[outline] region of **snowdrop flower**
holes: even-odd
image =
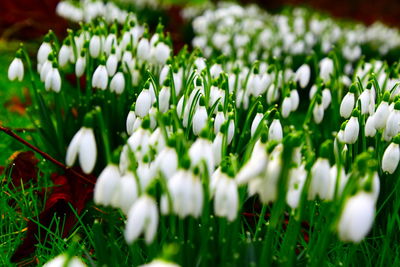
[[[379,129],[383,129],[386,125],[386,122],[388,117],[390,113],[388,101],[389,96],[389,92],[385,92],[385,94],[383,100],[379,105],[374,115],[374,125],[377,130]]]
[[[50,38],[47,34],[45,37],[45,41],[43,42],[39,48],[37,56],[37,59],[38,63],[42,64],[48,59],[48,55],[52,52],[52,50],[51,46],[49,42],[50,40]]]
[[[334,64],[332,59],[325,57],[327,58],[322,59],[319,64],[320,70],[320,76],[326,84],[330,79],[330,77],[333,72],[334,68]]]
[[[128,213],[125,231],[125,239],[128,244],[132,244],[144,232],[145,242],[148,244],[152,243],[156,234],[159,220],[158,216],[157,203],[153,198],[146,194],[144,194],[137,200],[133,204]]]
[[[216,216],[221,217],[226,217],[228,221],[232,222],[236,219],[238,211],[239,199],[238,191],[237,186],[235,180],[231,178],[223,172],[218,172],[218,174],[213,178],[211,191],[214,196],[214,211]]]
[[[117,38],[115,34],[116,31],[117,30],[112,27],[111,29],[112,33],[108,35],[107,36],[104,42],[104,52],[108,55],[112,52],[113,46],[114,44],[114,47],[117,43]],[[96,40],[93,41],[93,46],[94,45],[98,45],[94,43],[98,41]],[[96,51],[95,51],[93,52],[98,52]],[[91,41],[92,43],[92,40]],[[94,48],[95,50],[95,47]]]
[[[272,152],[264,173],[260,174],[262,175],[249,181],[248,188],[249,195],[259,194],[261,202],[267,204],[276,200],[277,196],[277,190],[278,192],[277,186],[280,175],[282,169],[281,154],[283,148],[282,144],[276,146],[273,152]]]
[[[161,259],[155,259],[149,263],[138,266],[141,267],[180,267],[180,265],[174,263]]]
[[[320,124],[322,121],[324,117],[324,107],[320,98],[319,101],[316,102],[313,109],[313,115],[314,121],[316,124]]]
[[[225,121],[225,116],[223,112],[222,113],[223,109],[222,105],[219,105],[218,107],[218,111],[215,117],[214,122],[214,133],[216,134],[220,131],[221,127],[221,126]]]
[[[114,202],[114,206],[117,207],[121,208],[121,210],[125,213],[123,214],[128,214],[129,210],[138,197],[138,185],[133,173],[129,172],[128,172],[123,176],[122,176],[117,187],[113,197],[112,202]]]
[[[296,111],[299,105],[300,100],[299,97],[298,91],[295,89],[294,89],[290,91],[291,108],[291,111]]]
[[[280,94],[278,88],[274,85],[276,84],[273,84],[268,88],[267,93],[267,103],[270,104],[271,104],[277,101],[279,97]]]
[[[384,135],[387,135],[389,138],[390,139],[386,141],[391,141],[389,140],[400,132],[400,102],[397,102],[395,103],[393,111],[391,111],[386,122],[386,126],[384,131]]]
[[[53,66],[48,72],[46,76],[45,83],[45,89],[48,90],[46,91],[51,90],[58,93],[59,91],[60,93],[61,85],[61,77],[58,70],[57,66],[54,62]]]
[[[170,106],[169,102],[170,102],[171,93],[171,89],[169,86],[169,82],[168,84],[163,86],[160,91],[159,94],[159,110],[162,114],[163,113],[167,112]],[[168,81],[170,80],[165,80]]]
[[[298,207],[305,181],[306,181],[307,173],[303,164],[298,167],[290,170],[289,176],[289,180],[288,191],[286,195],[286,201],[290,207],[294,209]]]
[[[340,197],[348,181],[349,177],[348,174],[347,176],[343,167],[341,167],[340,171],[340,175],[338,178],[338,167],[335,165],[333,165],[330,170],[330,174],[331,182],[329,186],[328,194],[326,200],[333,200],[334,198],[337,182],[339,183],[338,186],[337,190],[338,189],[337,193]]]
[[[374,119],[374,115],[372,115],[368,117],[365,125],[365,136],[370,137],[374,137],[376,133],[376,131]]]
[[[109,56],[106,62],[106,67],[108,75],[108,76],[112,77],[116,73],[118,65],[118,59],[116,53],[115,55],[115,51],[113,51]]]
[[[85,267],[86,265],[81,259],[75,256],[73,257],[71,257],[65,254],[61,254],[52,259],[43,265],[43,267]]]
[[[329,187],[331,183],[330,169],[331,167],[327,158],[323,157],[317,159],[313,166],[311,170],[311,182],[310,187],[308,191],[308,200],[312,200],[319,196],[319,198],[323,200],[328,199],[329,195]]]
[[[147,118],[143,120],[141,127],[140,127],[135,131],[133,133],[128,139],[127,143],[133,152],[140,152],[140,155],[144,155],[147,153],[149,144],[150,133],[148,129],[150,126],[150,122],[148,118]]]
[[[60,49],[58,58],[58,62],[60,66],[62,68],[66,66],[73,56],[72,46],[71,48],[69,39],[66,39],[66,40]]]
[[[11,81],[13,81],[17,79],[18,81],[22,81],[24,74],[24,67],[21,58],[21,53],[17,53],[17,57],[14,58],[9,67],[8,72],[8,79]]]
[[[82,53],[80,57],[79,56],[75,65],[75,73],[78,78],[79,78],[84,74],[86,66],[86,60],[83,53]]]
[[[338,225],[338,229],[339,237],[342,241],[349,242],[359,243],[366,236],[370,230],[372,226],[375,215],[375,202],[371,194],[362,191],[347,199],[344,205],[340,218]]]
[[[92,87],[97,88],[104,90],[106,90],[108,85],[108,75],[106,67],[102,64],[100,64],[96,69],[93,75],[92,82]]]
[[[100,37],[97,32],[95,35],[94,34],[90,40],[89,47],[90,56],[93,58],[97,58],[100,56],[101,50],[101,41]]]
[[[120,177],[119,168],[114,164],[108,164],[99,176],[96,182],[94,190],[94,202],[98,205],[102,205],[106,206],[111,205],[113,198],[117,195],[117,191],[119,184],[121,178]]]
[[[212,77],[212,78],[216,78],[220,76],[219,75],[223,72],[222,68],[220,64],[216,63],[217,64],[213,64],[210,69],[210,73]]]
[[[355,104],[355,94],[354,96],[356,89],[354,83],[350,88],[349,92],[346,94],[341,103],[340,108],[340,113],[341,117],[345,118],[345,119],[349,118],[354,108]]]
[[[154,55],[156,62],[161,65],[164,65],[168,58],[169,58],[171,51],[170,47],[164,43],[161,42],[156,45]]]
[[[259,112],[258,111],[254,118],[251,126],[251,136],[255,136],[254,135],[258,127],[264,116],[264,114]],[[261,108],[259,111],[262,110]]]
[[[129,111],[126,122],[126,129],[129,136],[134,132],[134,128],[133,127],[136,119],[136,115],[134,109],[135,111],[135,104],[133,104],[130,111]]]
[[[150,49],[151,49],[149,41],[147,38],[143,38],[139,41],[137,49],[137,56],[140,60],[145,61],[149,59],[150,55]],[[169,57],[169,54],[168,55]]]
[[[230,115],[228,120],[229,120],[228,126],[227,137],[227,143],[228,145],[231,144],[232,141],[234,136],[235,131],[234,116],[232,115]]]
[[[191,146],[189,150],[189,155],[192,166],[196,166],[204,160],[206,163],[208,172],[211,177],[211,175],[215,166],[214,156],[213,152],[212,143],[208,140],[201,134],[200,136],[201,137],[196,139],[196,140]]]
[[[219,165],[221,163],[222,151],[223,139],[224,135],[222,132],[224,130],[220,130],[222,131],[217,133],[217,134],[212,144],[213,153],[214,157],[214,161],[215,165]]]
[[[136,105],[135,112],[136,115],[142,118],[146,116],[149,112],[152,105],[152,102],[151,95],[148,88],[149,88],[149,83],[147,82],[138,97],[136,101]]]
[[[369,108],[371,100],[371,90],[367,89],[365,89],[361,94],[358,99],[360,100],[361,104],[361,114],[367,114],[369,112]]]
[[[47,75],[48,74],[50,70],[52,70],[54,58],[51,53],[49,56],[49,59],[44,62],[40,70],[40,80],[43,82],[45,82]]]
[[[393,174],[397,168],[398,165],[400,160],[400,148],[398,143],[392,142],[386,149],[383,155],[382,162],[382,169],[384,172],[388,172],[389,174]],[[395,141],[398,141],[398,137],[397,140]]]
[[[155,160],[155,165],[158,170],[163,174],[165,178],[170,179],[178,169],[178,155],[176,151],[173,147],[173,141],[172,144],[170,139],[169,142],[168,146],[163,149],[157,156]]]
[[[358,117],[359,113],[358,110],[354,110],[351,117],[347,123],[345,128],[344,130],[343,141],[347,144],[353,144],[357,141],[359,133],[359,124]]]
[[[203,97],[201,97],[200,100],[200,105],[195,112],[193,118],[193,132],[195,135],[199,135],[202,129],[206,126],[207,122],[208,116],[205,106],[205,101]]]
[[[272,140],[281,141],[283,137],[283,133],[282,126],[279,120],[280,119],[275,118],[272,122],[270,126],[269,131],[268,140]]]
[[[282,107],[281,112],[283,118],[287,118],[289,115],[292,109],[292,102],[290,96],[286,96],[288,97],[285,97],[282,103]]]
[[[266,146],[263,140],[259,139],[256,143],[252,151],[250,159],[245,163],[236,176],[235,179],[238,185],[241,185],[246,183],[252,179],[260,175],[265,169],[268,163],[268,156],[266,150]]]
[[[173,210],[180,218],[184,218],[187,216],[192,216],[196,218],[200,216],[202,211],[203,205],[203,188],[199,177],[188,170],[180,170],[174,174],[168,182],[168,187],[172,200]]]
[[[110,86],[110,91],[115,93],[120,94],[124,91],[125,87],[125,80],[124,76],[122,72],[119,72],[115,74],[111,81]]]
[[[311,69],[310,68],[307,64],[303,64],[303,65],[299,67],[299,68],[296,72],[295,77],[295,81],[299,83],[301,88],[305,88],[308,84],[310,80],[311,73]]]
[[[66,155],[66,165],[72,167],[77,157],[79,154],[79,159],[80,165],[84,173],[88,174],[92,172],[96,163],[97,151],[96,143],[94,133],[91,127],[92,121],[91,115],[87,115],[85,118],[84,125],[74,136],[71,141],[68,147]]]
[[[328,88],[324,88],[326,89],[322,90],[322,104],[324,109],[326,110],[330,104],[331,103],[331,99],[332,99],[330,90]]]

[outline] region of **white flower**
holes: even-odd
[[[325,110],[326,109],[327,109],[331,102],[331,93],[329,89],[327,88],[325,88],[322,92],[322,104]]]
[[[262,143],[261,140],[258,140],[255,145],[252,152],[250,159],[245,163],[236,176],[236,180],[239,185],[245,184],[252,179],[260,175],[265,169],[267,165],[268,161],[268,157],[265,144]]]
[[[178,169],[178,155],[175,149],[167,146],[158,154],[155,160],[155,165],[158,170],[166,177],[164,178],[170,179]]]
[[[169,46],[161,42],[156,45],[154,55],[156,62],[161,65],[165,64],[165,63],[169,57],[171,52],[171,50]]]
[[[40,47],[38,51],[37,58],[38,63],[43,63],[48,59],[48,55],[52,52],[52,49],[50,43],[46,42],[43,42]]]
[[[101,50],[101,40],[99,36],[98,35],[94,35],[90,40],[89,47],[90,56],[93,58],[98,58],[100,56]]]
[[[330,77],[333,72],[334,66],[333,60],[329,58],[325,57],[327,58],[322,59],[319,64],[320,70],[320,76],[323,80],[325,83],[330,80]]]
[[[63,44],[59,52],[58,62],[60,67],[62,67],[66,66],[68,62],[71,58],[73,56],[73,52],[71,46],[64,44]]]
[[[193,127],[193,132],[195,135],[199,135],[202,129],[206,126],[208,117],[207,112],[205,107],[201,105],[201,106],[198,107],[194,114],[193,119],[192,125]]]
[[[292,89],[290,93],[291,105],[291,111],[296,111],[299,105],[299,101],[300,101],[298,92],[295,88],[293,91]]]
[[[316,124],[320,124],[322,121],[324,117],[324,107],[322,103],[316,103],[314,106],[313,111],[313,115],[314,121]]]
[[[48,90],[52,90],[57,93],[60,92],[61,86],[61,77],[57,68],[51,68],[46,76],[45,83],[45,89]]]
[[[108,75],[108,76],[112,77],[115,73],[117,71],[118,63],[118,59],[116,55],[116,54],[112,53],[108,58],[106,62],[106,67]]]
[[[225,217],[231,222],[235,220],[237,216],[238,211],[239,199],[237,186],[235,180],[230,178],[224,173],[218,172],[218,176],[212,178],[216,180],[212,182],[212,186],[211,190],[214,195],[214,211],[216,216],[221,217]]]
[[[350,92],[348,92],[343,99],[340,106],[340,115],[344,118],[349,118],[354,108],[355,102],[355,98],[354,93]]]
[[[43,82],[45,82],[47,75],[48,74],[51,69],[52,71],[52,62],[48,60],[44,62],[40,70],[40,80]]]
[[[281,141],[283,137],[283,133],[282,126],[279,120],[280,119],[274,119],[271,124],[269,130],[268,140],[272,140]]]
[[[374,125],[376,129],[382,129],[386,126],[386,122],[390,112],[388,102],[384,101],[382,101],[378,107],[374,115]]]
[[[97,151],[96,143],[94,133],[92,129],[84,126],[74,135],[68,147],[66,155],[66,162],[67,166],[72,166],[76,160],[79,153],[79,159],[80,165],[84,173],[88,174],[92,172],[96,163]]]
[[[153,198],[147,195],[142,195],[139,199],[134,202],[128,213],[125,231],[125,239],[128,244],[133,243],[139,237],[142,232],[144,233],[145,241],[148,244],[152,243],[156,234],[158,225],[158,215],[157,204]]]
[[[139,95],[136,101],[136,105],[135,110],[136,115],[142,118],[146,116],[149,112],[152,105],[152,102],[151,95],[148,89],[143,89]]]
[[[340,171],[339,182],[338,179],[338,167],[335,165],[333,165],[330,170],[330,174],[331,182],[329,186],[328,194],[326,200],[333,200],[335,194],[336,186],[338,186],[338,188],[337,194],[340,196],[342,194],[345,187],[348,181],[350,175],[346,175],[344,168],[342,166]],[[336,185],[338,180],[338,185]]]
[[[24,69],[22,61],[20,58],[14,58],[14,59],[11,63],[8,70],[8,79],[12,81],[18,79],[18,81],[22,81],[24,74]]]
[[[211,175],[214,169],[215,165],[213,153],[212,143],[208,140],[201,137],[196,139],[196,140],[191,146],[189,150],[189,155],[191,162],[192,166],[197,166],[203,159],[206,163],[209,175]]]
[[[400,132],[400,110],[399,110],[395,108],[393,111],[391,111],[388,117],[386,122],[386,126],[384,131],[385,135],[389,136],[390,138],[390,139],[396,135]]]
[[[120,94],[124,91],[125,87],[125,80],[124,76],[122,72],[119,72],[115,74],[111,81],[110,86],[110,91],[115,93]]]
[[[85,71],[86,65],[86,59],[83,57],[78,57],[75,67],[75,73],[78,78],[82,76]]]
[[[140,151],[140,154],[143,155],[147,153],[149,144],[150,132],[147,130],[141,127],[138,129],[129,137],[127,142],[133,152],[137,152]]]
[[[172,200],[173,210],[180,218],[184,218],[187,216],[192,216],[196,218],[200,216],[202,211],[203,205],[203,189],[200,178],[194,175],[191,171],[185,170],[180,170],[174,174],[168,182],[168,189]]]
[[[295,81],[299,82],[301,88],[305,88],[308,84],[310,80],[311,71],[310,67],[306,64],[301,65],[299,68],[296,72],[295,79]]]
[[[232,142],[235,131],[235,127],[234,120],[232,117],[229,122],[227,136],[227,143],[228,145]]]
[[[92,87],[97,88],[104,90],[107,89],[108,81],[108,75],[106,67],[103,65],[99,65],[96,69],[93,75],[92,82]]]
[[[394,143],[390,143],[390,144],[386,149],[383,155],[382,162],[382,169],[384,172],[388,172],[389,174],[393,174],[397,168],[398,165],[400,160],[400,149],[399,144]]]
[[[222,111],[218,111],[215,117],[214,122],[214,133],[217,134],[220,130],[221,126],[225,121],[225,117],[223,112]]]
[[[257,113],[254,118],[251,126],[251,135],[252,137],[255,133],[264,115],[261,113]]]
[[[108,56],[111,53],[113,45],[116,46],[117,44],[117,40],[116,35],[112,33],[107,36],[104,43],[104,51]],[[97,45],[94,43],[93,43],[93,45]],[[97,42],[98,41],[94,41],[92,42]],[[94,52],[96,52],[95,50]]]
[[[126,122],[126,129],[129,136],[134,132],[134,128],[133,127],[136,120],[136,116],[134,110],[130,110],[132,111],[129,111]]]
[[[360,100],[361,104],[361,114],[367,114],[369,112],[369,108],[371,100],[371,90],[367,89],[361,93],[361,94],[358,99]]]
[[[61,254],[54,258],[49,261],[42,266],[45,267],[85,267],[86,265],[81,259],[75,256],[73,257],[69,257],[69,256],[65,254]]]
[[[219,165],[221,161],[222,153],[222,149],[223,137],[224,135],[220,132],[218,132],[212,144],[212,146],[214,158],[215,165]]]
[[[294,209],[298,207],[301,196],[305,181],[306,181],[307,173],[305,170],[304,165],[301,165],[298,167],[290,170],[289,175],[289,180],[288,191],[286,195],[286,201],[290,207]]]
[[[289,97],[285,97],[282,103],[282,107],[281,112],[283,118],[287,118],[289,115],[292,109],[292,105],[291,98]]]
[[[260,176],[250,180],[248,185],[248,189],[249,195],[253,195],[257,193],[260,196],[261,202],[267,204],[276,200],[277,196],[278,186],[277,188],[278,182],[282,168],[281,156],[281,152],[283,148],[282,145],[278,145],[271,154],[267,165],[264,173]]]
[[[138,186],[136,180],[134,176],[131,172],[127,172],[119,181],[119,183],[115,192],[113,201],[115,207],[119,207],[125,213],[123,214],[128,214],[129,210],[138,197]]]
[[[160,259],[155,259],[149,263],[138,266],[141,267],[180,267],[180,265],[170,262]]]
[[[346,144],[353,144],[357,141],[359,133],[359,126],[358,117],[356,117],[352,116],[349,121],[348,121],[344,130],[344,132],[343,139]]]
[[[311,200],[315,199],[318,195],[322,200],[328,199],[329,195],[329,189],[331,182],[330,169],[330,165],[328,159],[324,158],[318,158],[314,164],[311,170],[311,181],[310,186],[308,192],[308,199]]]
[[[358,243],[367,235],[370,230],[372,226],[375,215],[375,202],[371,194],[364,192],[360,192],[346,200],[340,218],[338,225],[338,229],[339,237],[342,241]]]
[[[372,137],[374,137],[376,133],[376,131],[374,119],[374,115],[372,115],[368,117],[365,125],[365,136]]]
[[[117,194],[117,190],[119,185],[120,179],[120,175],[119,170],[117,166],[113,164],[108,164],[99,176],[96,182],[94,190],[94,202],[98,205],[102,205],[106,206],[111,205],[113,199]]]
[[[143,38],[139,41],[137,49],[137,57],[143,61],[148,60],[150,56],[150,49],[151,49],[149,41],[147,38]]]
[[[171,95],[171,88],[169,87],[163,86],[159,93],[159,111],[162,113],[166,113],[164,112],[168,111],[170,105],[169,104],[170,99]]]

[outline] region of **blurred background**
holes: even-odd
[[[13,39],[26,40],[42,36],[51,28],[59,35],[64,33],[69,24],[63,19],[56,15],[55,9],[59,0],[0,0],[0,39],[7,40]],[[373,1],[369,0],[296,0],[240,0],[239,2],[245,4],[256,3],[271,12],[279,11],[284,6],[305,6],[328,13],[336,17],[350,19],[360,21],[366,24],[370,24],[379,20],[390,26],[400,26],[400,0],[377,0]],[[182,6],[194,3],[204,3],[208,0],[192,0],[190,1],[178,0],[159,1],[170,5],[166,10],[166,15],[169,21],[171,29],[175,25],[180,25],[179,11]],[[123,0],[126,2],[137,2],[134,0]]]

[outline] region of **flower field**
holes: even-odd
[[[290,6],[272,14],[257,6],[223,2],[194,1],[187,5],[158,1],[66,1],[59,2],[55,12],[68,22],[69,28],[61,37],[50,29],[40,40],[21,43],[0,41],[0,81],[4,108],[0,112],[1,180],[0,265],[9,266],[373,266],[400,266],[400,188],[400,74],[400,31],[378,22],[367,26],[357,22],[337,19],[311,9]]]

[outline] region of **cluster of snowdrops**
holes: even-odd
[[[380,187],[380,173],[395,173],[400,159],[400,92],[398,88],[399,66],[376,60],[364,61],[360,44],[380,42],[379,36],[372,40],[371,35],[359,34],[359,30],[344,30],[327,20],[311,20],[309,26],[305,23],[308,12],[298,10],[295,15],[258,18],[259,9],[228,5],[205,13],[194,19],[195,38],[193,43],[198,49],[173,51],[171,40],[160,24],[152,35],[147,26],[139,23],[133,14],[126,13],[124,22],[110,22],[101,18],[90,20],[75,31],[70,30],[62,43],[50,32],[46,35],[35,60],[31,60],[22,47],[9,67],[9,80],[22,80],[25,68],[36,85],[32,88],[37,102],[47,104],[41,94],[54,95],[60,105],[70,111],[72,102],[79,111],[69,135],[61,132],[57,122],[50,128],[56,141],[65,140],[65,146],[60,148],[58,156],[69,166],[79,165],[83,173],[98,175],[94,191],[94,203],[120,209],[126,218],[124,237],[129,245],[143,238],[146,244],[152,244],[160,233],[160,219],[175,216],[178,221],[190,217],[200,221],[202,217],[217,216],[229,224],[243,220],[244,204],[248,199],[258,199],[264,207],[279,206],[275,213],[289,212],[294,215],[306,203],[331,202],[336,213],[327,227],[332,227],[342,241],[358,243],[366,237],[373,224]],[[71,88],[65,85],[72,82],[65,77],[72,73],[76,78]],[[68,98],[74,89],[74,102],[62,101],[58,97]],[[47,119],[41,110],[36,111],[41,122]],[[158,259],[153,264],[175,265]],[[72,261],[63,255],[54,261]],[[51,114],[52,122],[59,120],[59,115]],[[341,50],[331,44],[340,42]],[[382,53],[395,47],[388,45]]]

